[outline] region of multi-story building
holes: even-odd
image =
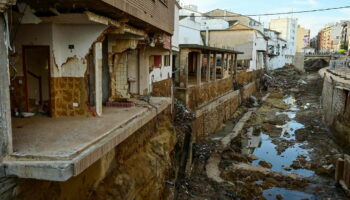
[[[267,43],[267,53],[268,57],[267,68],[268,70],[272,70],[284,67],[286,64],[286,57],[287,43],[284,39],[280,38],[280,33],[269,29],[265,29],[265,34],[268,40]]]
[[[113,191],[103,182],[113,182],[112,187],[124,192],[113,192],[115,199],[161,199],[166,173],[170,168],[171,152],[174,148],[174,133],[170,121],[171,97],[171,37],[174,31],[174,0],[156,0],[152,1],[134,0],[97,0],[93,1],[77,0],[24,0],[12,7],[10,12],[0,13],[0,185],[11,182],[11,187],[0,187],[0,199],[8,199],[4,195],[19,195],[23,199],[51,199],[53,195],[58,199],[89,199],[96,189],[101,192]],[[154,138],[165,136],[169,139],[154,143]],[[147,164],[158,165],[157,170],[150,170]],[[11,21],[11,30],[17,31],[10,31],[4,16]],[[7,9],[1,4],[0,12]],[[11,176],[19,177],[12,181]],[[18,199],[12,196],[9,199]]]
[[[281,33],[281,38],[287,41],[287,48],[288,48],[286,52],[287,58],[287,63],[291,64],[295,55],[296,51],[296,47],[297,27],[297,19],[293,18],[280,18],[278,19],[273,19],[271,20],[269,25],[269,29],[274,30]]]
[[[215,17],[215,19],[221,19],[225,20],[229,22],[229,26],[233,26],[234,25],[239,24],[258,30],[262,32],[264,32],[264,25],[260,22],[250,17],[246,16],[240,14],[225,10],[221,9],[216,9],[203,14],[207,16]]]
[[[296,52],[303,52],[303,49],[310,46],[310,30],[304,28],[299,25],[298,25],[297,29],[296,46]]]
[[[240,51],[245,53],[238,55],[238,68],[250,71],[260,70],[266,68],[267,39],[264,34],[258,30],[239,24],[232,26],[228,29],[222,30],[210,30],[208,44],[211,46],[222,48],[231,48]]]
[[[198,6],[194,5],[183,5],[180,11],[180,44],[193,44],[204,45],[205,43],[202,38],[200,32],[203,30],[213,30],[213,29],[217,30],[226,29],[229,27],[229,23],[222,19],[216,18],[212,18],[205,15],[198,11]]]
[[[347,21],[340,21],[340,22],[329,24],[327,24],[324,28],[320,30],[317,37],[318,41],[318,50],[321,52],[337,52],[341,49],[343,49],[348,50],[349,36],[350,36],[349,25],[350,23]]]

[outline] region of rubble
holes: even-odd
[[[264,192],[276,188],[284,188],[290,195],[294,192],[302,192],[309,199],[347,199],[344,194],[328,186],[333,184],[334,164],[341,155],[335,143],[329,139],[328,131],[322,123],[322,116],[319,110],[319,96],[322,85],[315,82],[320,79],[309,79],[307,74],[301,74],[291,67],[275,70],[269,75],[272,79],[269,90],[270,95],[265,102],[259,102],[260,106],[237,136],[233,138],[229,145],[222,153],[219,168],[220,178],[225,181],[213,184],[209,179],[203,177],[203,168],[206,156],[197,161],[190,177],[189,194],[194,193],[198,195],[197,199],[225,199],[229,198],[242,199],[287,199],[287,195],[284,194],[285,190],[279,190],[270,196],[263,196],[270,194]],[[216,153],[216,146],[212,144],[207,151]],[[255,98],[251,98],[250,106],[254,107]],[[290,121],[294,121],[291,127],[285,127]],[[260,154],[256,154],[258,148],[262,150]],[[245,148],[246,145],[255,147]],[[322,179],[318,175],[322,173]]]
[[[272,168],[272,164],[266,161],[260,161],[259,164],[260,166],[271,169]]]

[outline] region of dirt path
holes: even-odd
[[[332,134],[327,130],[322,122],[322,111],[320,107],[320,97],[322,89],[322,79],[315,73],[300,75],[290,68],[275,71],[271,76],[275,77],[274,84],[270,91],[271,95],[257,107],[251,107],[238,123],[233,119],[226,124],[230,129],[226,127],[215,136],[201,144],[196,144],[193,169],[190,177],[183,181],[179,199],[286,199],[290,200],[309,199],[325,199],[329,200],[348,199],[340,188],[336,186],[333,180],[335,160],[341,156],[342,151],[333,141]]]

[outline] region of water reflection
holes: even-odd
[[[314,195],[308,194],[303,192],[290,190],[283,188],[274,187],[274,188],[267,190],[264,191],[263,196],[265,198],[268,200],[274,200],[276,199],[276,195],[282,195],[283,197],[283,199],[292,200],[299,200],[303,199],[314,200],[316,199]]]

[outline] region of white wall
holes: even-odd
[[[271,45],[273,47],[273,51],[268,50],[269,55],[267,61],[267,66],[268,70],[273,70],[284,67],[286,64],[286,55],[285,57],[286,52],[286,48],[283,48],[283,46],[287,44],[287,43],[279,38],[279,34],[273,31],[265,31],[265,36],[266,34],[269,38],[268,43],[268,49]],[[278,54],[279,52],[279,56]]]
[[[203,41],[201,35],[201,24],[198,22],[193,21],[188,18],[186,18],[180,21],[179,34],[179,43],[182,44],[194,44],[203,45]]]
[[[288,50],[287,50],[286,54],[292,56],[294,56],[296,52],[296,46],[297,26],[297,19],[291,18],[282,18],[280,19],[272,19],[270,23],[270,29],[277,31],[281,33],[281,38],[282,38],[287,41]]]
[[[85,56],[88,54],[91,47],[93,43],[94,43],[107,27],[108,26],[102,25],[69,25],[53,24],[53,51],[55,59],[55,63],[57,64],[59,71],[53,75],[58,77],[62,76],[67,77],[83,77],[86,71],[86,62],[84,63]],[[63,67],[61,66],[67,62],[67,58],[76,57],[75,63],[69,64]],[[70,50],[68,45],[74,45],[74,49]]]
[[[176,5],[175,4],[174,21],[174,32],[172,38],[172,49],[173,51],[177,51],[178,53],[179,49],[179,30],[180,26],[179,19],[179,11],[180,11],[178,6]]]
[[[149,78],[150,76],[149,83],[151,89],[152,87],[152,83],[161,81],[166,80],[170,78],[172,78],[172,72],[171,59],[170,61],[170,65],[166,66],[164,64],[164,56],[169,55],[170,55],[170,52],[166,50],[155,48],[147,48],[146,53],[146,63],[152,71],[149,74]],[[153,55],[161,55],[162,57],[162,62],[161,67],[154,68],[152,69],[153,66],[150,66],[149,57]]]
[[[229,27],[229,23],[226,21],[222,19],[209,19],[203,18],[201,22],[201,30],[221,30],[228,29]]]

